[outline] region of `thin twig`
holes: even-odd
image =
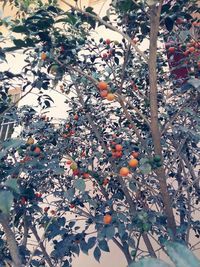
[[[92,18],[101,23],[105,26],[114,31],[115,32],[116,32],[123,36],[131,45],[137,52],[145,61],[147,64],[148,62],[148,58],[138,47],[134,42],[128,35],[121,31],[117,28],[111,24],[108,23],[102,19],[97,15],[92,14],[72,5],[64,0],[61,0],[61,2],[62,2],[68,6],[72,9],[82,13],[83,14]]]

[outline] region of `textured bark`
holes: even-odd
[[[157,95],[158,91],[157,86],[157,43],[159,29],[160,17],[161,7],[163,1],[160,1],[159,6],[154,5],[150,11],[150,31],[149,64],[149,71],[150,93],[150,100],[151,122],[151,128],[152,136],[154,147],[154,151],[156,155],[160,155],[162,159],[161,133],[159,126],[158,115],[158,108]],[[176,230],[176,225],[170,198],[167,187],[165,171],[163,167],[160,167],[156,172],[159,181],[160,189],[164,206],[164,211],[167,218],[167,223],[168,227],[172,232],[175,236]]]
[[[9,220],[7,215],[1,214],[0,217],[0,223],[2,226],[5,233],[7,242],[11,256],[12,260],[13,267],[22,267],[21,257],[20,256],[18,246],[16,241],[15,238],[14,234],[11,229],[9,225]]]

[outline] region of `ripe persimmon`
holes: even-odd
[[[174,53],[175,51],[175,47],[169,47],[168,50],[170,53]]]
[[[98,89],[103,90],[107,90],[108,88],[108,84],[106,82],[102,81],[100,81],[97,85]]]
[[[122,167],[119,172],[120,175],[123,176],[127,176],[129,173],[129,169],[126,167]]]
[[[105,186],[109,183],[109,179],[107,178],[105,178],[103,182],[104,187]]]
[[[111,40],[110,39],[106,39],[106,41],[105,41],[108,46],[111,42]]]
[[[121,157],[122,155],[122,151],[116,151],[115,154],[116,157]]]
[[[42,52],[40,56],[41,58],[41,60],[46,60],[47,56],[48,55],[44,52]]]
[[[134,158],[135,159],[131,159],[128,164],[129,164],[130,167],[132,167],[136,168],[138,165],[138,160]]]
[[[195,47],[191,46],[193,47],[191,47],[188,49],[190,53],[193,53],[195,51]]]
[[[138,158],[139,154],[139,152],[134,151],[134,153],[133,151],[131,155],[135,158]]]
[[[90,176],[90,174],[88,173],[83,173],[83,177],[84,179],[88,179]]]
[[[78,120],[78,115],[76,113],[74,116],[74,120]]]
[[[103,53],[102,56],[103,59],[105,59],[109,56],[105,53]]]
[[[118,151],[122,151],[123,148],[122,145],[118,144],[115,146],[115,150]]]
[[[112,216],[110,214],[106,214],[103,218],[104,225],[105,223],[106,225],[111,223],[112,219]]]
[[[105,98],[109,101],[113,101],[115,99],[115,95],[111,93],[108,93],[107,97]]]
[[[101,97],[105,98],[108,94],[108,91],[106,90],[102,90],[100,93]]]
[[[41,149],[38,147],[37,146],[34,150],[35,153],[40,154],[41,153]]]

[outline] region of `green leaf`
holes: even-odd
[[[1,209],[2,213],[7,214],[9,214],[11,207],[13,203],[14,198],[12,193],[8,191],[0,191],[0,211]]]
[[[101,252],[99,248],[100,247],[96,247],[93,253],[94,257],[96,260],[97,261],[99,262],[101,256]]]
[[[89,249],[93,248],[96,243],[96,237],[90,237],[88,240],[87,244],[88,248]]]
[[[108,240],[113,238],[115,234],[115,227],[112,225],[108,225],[110,226],[106,226],[105,229],[105,235]]]
[[[64,197],[65,197],[70,201],[72,201],[74,197],[75,193],[75,188],[71,188],[69,189],[64,193]]]
[[[20,25],[18,26],[14,26],[16,27],[12,28],[12,31],[18,33],[27,33],[28,31],[27,32],[27,27],[23,26],[24,25]]]
[[[166,246],[168,255],[169,255],[171,259],[176,265],[176,267],[198,267],[200,266],[200,262],[190,250],[185,246],[179,243],[177,243],[167,242]]]
[[[6,151],[1,151],[0,154],[0,159],[4,157],[7,153]]]
[[[11,139],[8,141],[6,141],[1,144],[3,148],[7,150],[11,148],[16,148],[23,144],[25,142],[22,140],[17,138],[15,139]]]
[[[110,252],[107,241],[106,240],[103,240],[99,241],[99,248],[104,251],[106,252]]]
[[[18,194],[20,193],[19,187],[16,179],[9,179],[5,182],[5,186],[9,187],[10,188],[15,192]]]
[[[80,192],[84,192],[86,187],[85,181],[82,179],[78,179],[74,181],[74,187],[80,191]]]
[[[25,42],[22,40],[18,39],[14,39],[13,42],[17,48],[27,47],[25,46],[27,46]]]
[[[141,260],[140,260],[137,262],[132,263],[127,267],[171,267],[171,266],[163,261],[157,259],[149,258],[145,258]]]

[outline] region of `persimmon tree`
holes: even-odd
[[[199,160],[199,119],[198,114],[200,79],[200,43],[198,39],[198,29],[199,21],[190,15],[200,11],[196,1],[178,1],[174,2],[117,0],[111,4],[107,16],[99,17],[90,6],[82,10],[76,2],[74,6],[63,0],[69,10],[64,12],[54,0],[45,5],[40,1],[28,2],[8,1],[18,9],[17,15],[10,23],[6,18],[0,21],[16,36],[12,38],[12,45],[0,49],[1,60],[5,62],[8,53],[14,54],[22,50],[25,57],[25,66],[19,74],[12,73],[12,65],[9,71],[1,71],[1,117],[5,116],[16,121],[16,128],[19,124],[23,128],[18,137],[1,142],[1,180],[0,203],[1,243],[0,266],[60,266],[64,267],[71,266],[73,257],[92,250],[95,259],[100,262],[101,252],[109,252],[109,242],[114,242],[123,253],[128,264],[144,256],[158,257],[158,252],[167,253],[165,247],[166,241],[176,241],[182,243],[192,249],[196,249],[200,231],[200,222],[195,216],[199,209],[199,199],[200,195],[198,174]],[[43,109],[50,108],[53,102],[51,95],[52,90],[57,90],[65,100],[67,111],[65,119],[55,125],[53,117],[42,116],[32,107],[11,105],[8,90],[16,81],[21,82],[23,97],[34,91],[38,93],[38,103]],[[93,38],[93,32],[99,27],[103,27],[121,35],[120,40],[98,38]],[[150,45],[145,51],[140,50],[144,41]],[[1,35],[2,42],[7,39]]]

